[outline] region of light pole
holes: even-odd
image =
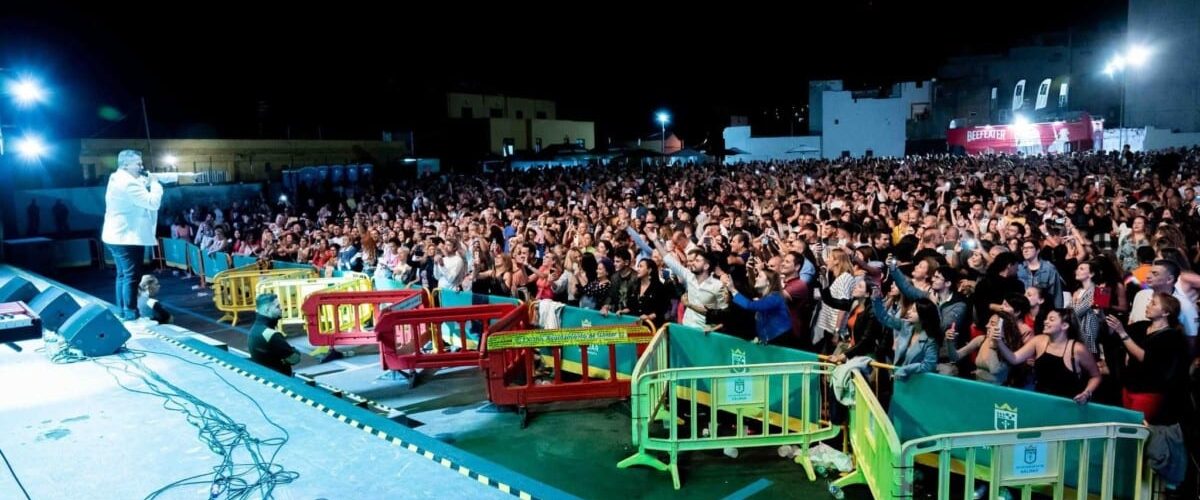
[[[661,144],[660,151],[665,157],[665,142],[666,144],[665,127],[668,122],[669,122],[670,118],[669,114],[664,111],[660,111],[656,117],[661,126]]]
[[[1127,145],[1126,134],[1127,125],[1125,115],[1128,67],[1141,67],[1148,60],[1150,53],[1149,49],[1143,46],[1135,45],[1129,47],[1125,53],[1116,55],[1109,61],[1104,69],[1104,73],[1112,78],[1116,72],[1121,72],[1120,94],[1120,142],[1119,151],[1123,151],[1123,148]]]

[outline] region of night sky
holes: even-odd
[[[429,114],[444,109],[444,91],[454,90],[549,98],[559,101],[559,118],[597,121],[597,140],[623,140],[656,131],[652,113],[661,107],[672,111],[674,127],[691,145],[719,132],[728,116],[806,104],[808,78],[842,78],[852,85],[884,84],[901,79],[930,78],[947,55],[1002,49],[1042,32],[1112,26],[1116,38],[1127,14],[1125,1],[1017,2],[837,2],[841,7],[818,12],[801,5],[757,12],[731,12],[685,3],[670,11],[643,11],[633,7],[602,6],[603,11],[501,12],[479,10],[417,16],[375,8],[295,10],[295,2],[251,13],[204,3],[203,12],[169,13],[163,8],[122,12],[63,6],[0,14],[0,67],[34,70],[55,92],[52,104],[36,112],[15,114],[6,103],[0,109],[0,119],[56,137],[144,137],[139,98],[146,97],[153,137],[260,138],[316,138],[319,125],[324,138],[379,138],[379,130],[407,130],[427,122]]]

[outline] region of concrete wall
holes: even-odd
[[[27,208],[32,200],[36,200],[40,216],[39,234],[53,233],[56,229],[52,209],[57,200],[62,200],[69,210],[69,231],[97,231],[97,237],[103,221],[105,206],[105,186],[28,190],[15,192],[13,206],[18,216],[19,234],[24,237],[27,233]],[[187,208],[198,205],[210,205],[214,203],[226,206],[235,200],[239,201],[259,196],[262,190],[262,184],[249,184],[206,186],[170,186],[165,188],[162,207],[159,212],[159,224],[164,225],[172,218]],[[7,234],[8,238],[15,238],[17,234]]]
[[[215,140],[154,140],[152,153],[147,147],[145,139],[82,139],[80,143],[78,160],[85,182],[94,182],[115,170],[118,151],[125,149],[135,149],[143,152],[146,166],[153,169],[172,170],[163,162],[167,153],[178,158],[175,169],[180,172],[223,172],[226,181],[261,181],[267,179],[268,165],[275,176],[286,166],[321,165],[371,163],[381,165],[408,155],[407,144],[402,142],[360,141]],[[191,184],[193,179],[183,178],[180,184]]]
[[[842,81],[838,80],[809,81],[809,132],[815,135],[819,135],[822,131],[823,108],[822,95],[825,91],[839,91],[843,90]]]
[[[1176,133],[1166,129],[1152,128],[1147,128],[1143,147],[1148,151],[1170,148],[1185,147],[1190,147],[1200,145],[1200,133],[1192,132]]]
[[[722,132],[726,148],[738,148],[752,154],[726,157],[724,161],[728,164],[740,162],[821,158],[821,136],[761,137],[752,137],[751,126],[739,126],[737,127],[728,127]]]
[[[488,119],[489,152],[494,153],[499,155],[503,155],[504,139],[509,138],[513,139],[515,150],[528,150],[531,143],[528,133],[528,120],[508,119]]]
[[[556,120],[556,103],[548,100],[492,95],[469,94],[463,93],[447,93],[447,117],[454,119],[466,118],[462,110],[469,107],[472,119],[487,118],[493,118],[492,110],[499,110],[499,118],[514,119],[541,119]],[[538,112],[544,113],[544,117],[539,118]]]
[[[531,151],[535,140],[540,137],[542,141],[542,146],[546,147],[555,144],[563,144],[566,137],[568,143],[574,144],[581,138],[584,142],[584,146],[589,149],[596,147],[593,122],[564,120],[535,120],[529,120],[529,134],[530,142],[527,149]]]
[[[1152,54],[1147,63],[1138,68],[1127,68],[1126,111],[1127,126],[1136,127],[1148,126],[1183,132],[1200,132],[1200,3],[1195,0],[1129,0],[1127,43],[1148,46]]]
[[[504,138],[513,138],[516,151],[534,151],[535,142],[540,138],[542,147],[563,143],[564,136],[568,138],[571,144],[582,138],[586,148],[595,148],[594,122],[561,120],[497,119],[489,119],[489,153],[502,154]]]
[[[1135,152],[1145,151],[1145,141],[1147,132],[1147,128],[1125,129],[1105,129],[1103,139],[1102,149],[1106,151],[1119,151],[1123,148],[1123,144],[1128,143]]]
[[[906,121],[910,111],[910,104],[902,98],[875,99],[854,99],[851,92],[841,92],[827,91],[823,95],[822,155],[826,158],[839,158],[844,150],[854,157],[864,156],[869,149],[875,156],[903,156],[905,150],[906,132]]]

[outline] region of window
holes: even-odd
[[[468,119],[473,118],[473,109],[470,107],[461,107],[461,118]]]
[[[511,138],[503,138],[502,156],[506,157],[515,154],[515,139]]]
[[[545,111],[537,111],[536,114],[536,118],[539,119],[546,119],[547,115]]]
[[[536,153],[541,151],[542,150],[543,142],[541,137],[535,139],[534,152]]]
[[[489,113],[490,117],[493,118],[502,118],[503,116],[503,110],[499,108],[490,108]]]
[[[524,119],[524,115],[523,111],[519,110],[515,112],[516,119]]]

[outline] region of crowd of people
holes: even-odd
[[[931,371],[1071,398],[1081,404],[1095,401],[1141,410],[1152,425],[1177,425],[1192,412],[1190,375],[1197,364],[1197,300],[1200,290],[1200,149],[1148,153],[1078,153],[1041,156],[932,156],[723,164],[655,165],[600,165],[475,175],[442,175],[343,192],[309,193],[291,197],[295,203],[248,199],[218,207],[198,207],[172,218],[171,236],[193,240],[204,249],[369,273],[404,283],[532,299],[548,299],[600,311],[724,332],[758,342],[814,351],[840,359],[863,355],[896,365],[896,379]]]

